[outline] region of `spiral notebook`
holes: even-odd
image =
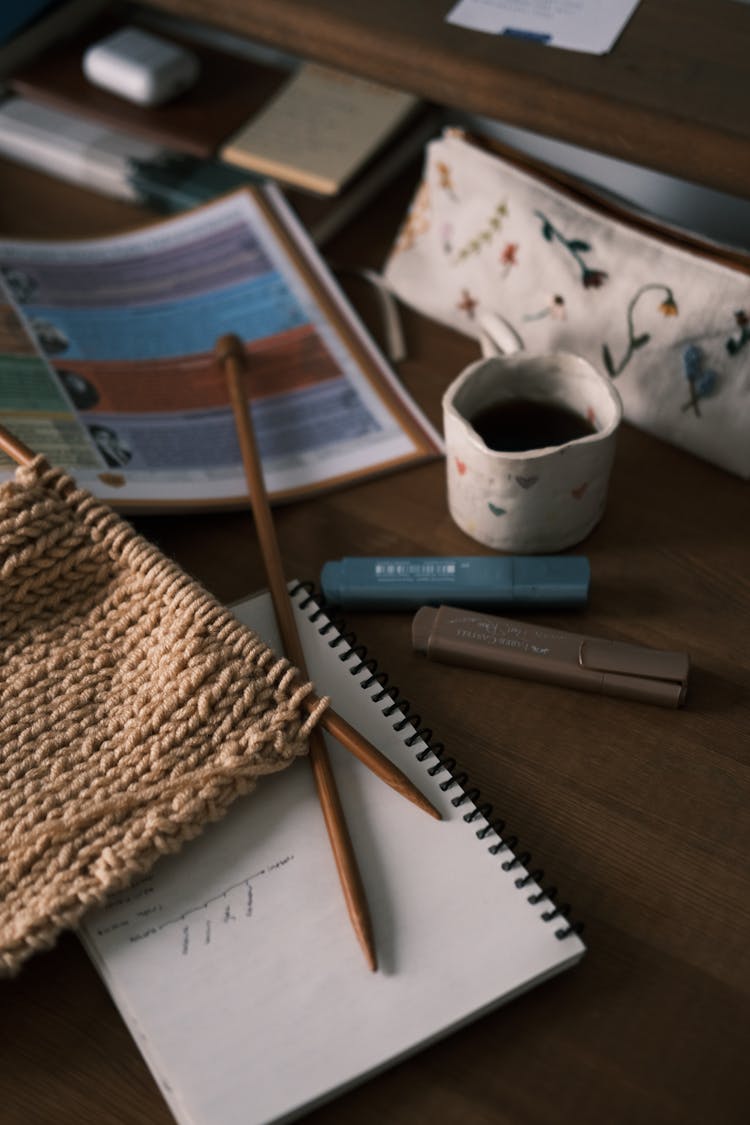
[[[260,782],[255,793],[237,802],[228,816],[87,919],[81,935],[180,1125],[247,1125],[291,1119],[578,961],[585,950],[576,928],[535,881],[492,825],[492,811],[461,785],[439,745],[428,745],[361,649],[328,618],[304,587],[298,587],[292,599],[311,678],[344,717],[394,760],[441,811],[445,820],[436,822],[378,780],[346,751],[328,743],[372,915],[380,967],[374,975],[367,968],[349,923],[308,765],[304,760]],[[279,643],[270,596],[263,593],[235,608],[236,615],[278,650]]]

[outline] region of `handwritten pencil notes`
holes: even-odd
[[[334,195],[418,107],[419,101],[412,95],[314,64],[304,64],[272,100],[224,145],[220,155],[225,161],[323,195]]]

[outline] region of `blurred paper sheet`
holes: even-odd
[[[446,17],[447,22],[478,31],[532,40],[546,45],[598,54],[609,51],[637,6],[638,0],[459,0]]]

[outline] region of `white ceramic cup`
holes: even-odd
[[[448,501],[451,516],[464,532],[490,548],[518,553],[556,552],[579,542],[590,533],[604,512],[617,431],[622,415],[621,399],[611,381],[580,356],[565,353],[539,354],[520,353],[484,358],[470,365],[450,384],[442,400],[446,450]],[[538,401],[568,408],[589,421],[595,432],[560,444],[516,452],[497,451],[488,447],[469,421],[492,404],[520,399]]]

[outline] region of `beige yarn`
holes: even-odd
[[[327,701],[308,717],[301,702],[313,689],[286,660],[277,658],[251,631],[237,623],[225,609],[107,507],[77,487],[71,478],[38,458],[0,490],[0,973],[12,974],[32,952],[51,946],[60,930],[77,922],[85,910],[200,832],[203,825],[222,816],[234,799],[252,789],[257,776],[282,769],[306,749],[306,739]]]

